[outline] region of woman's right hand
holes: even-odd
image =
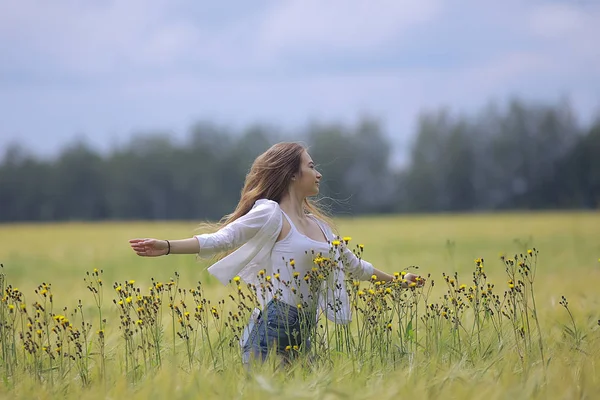
[[[169,246],[166,240],[162,240],[150,238],[143,239],[130,239],[129,241],[131,248],[135,251],[137,255],[147,257],[155,257],[165,255],[167,254]]]

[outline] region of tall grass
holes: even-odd
[[[233,397],[243,390],[245,397],[291,395],[389,397],[407,393],[421,397],[488,397],[495,398],[584,397],[600,387],[594,371],[599,358],[598,301],[592,284],[600,266],[596,243],[584,237],[577,246],[563,237],[554,239],[532,230],[542,243],[532,247],[532,239],[512,242],[515,252],[488,258],[489,250],[458,252],[463,256],[471,256],[470,267],[456,268],[456,252],[438,250],[443,266],[419,265],[428,281],[424,288],[403,286],[402,275],[413,268],[407,261],[396,273],[397,280],[390,284],[375,281],[359,282],[349,276],[345,288],[351,297],[354,319],[349,327],[333,324],[322,317],[312,331],[313,345],[310,349],[287,348],[292,363],[283,367],[274,354],[263,365],[254,365],[250,374],[242,367],[239,337],[258,298],[254,288],[236,280],[223,290],[202,273],[194,284],[175,273],[169,279],[159,279],[144,270],[106,271],[102,268],[78,268],[79,285],[70,280],[70,291],[56,290],[55,282],[19,278],[18,269],[7,262],[0,277],[3,298],[0,307],[3,391],[12,396],[40,395],[35,389],[58,395],[115,396],[127,394],[192,396],[198,394]],[[569,272],[543,253],[557,250],[544,244],[546,240],[556,246],[586,252],[595,263],[585,269],[574,263]],[[300,277],[317,286],[331,272],[331,255],[317,258],[312,272]],[[261,281],[266,289],[279,276],[262,273]],[[584,270],[588,279],[573,285],[573,279]],[[347,231],[360,226],[361,220],[346,224]],[[365,247],[358,244],[352,247],[360,258]],[[410,222],[415,228],[427,218]],[[309,298],[299,307],[311,307]],[[497,217],[486,217],[492,226]],[[392,251],[374,257],[382,259]]]

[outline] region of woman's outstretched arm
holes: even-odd
[[[200,252],[200,246],[198,240],[194,238],[171,240],[165,240],[150,238],[142,238],[140,239],[130,239],[129,242],[131,247],[139,256],[154,257],[170,254],[196,254]]]
[[[218,253],[232,250],[242,245],[256,235],[265,224],[272,224],[276,215],[278,206],[275,202],[266,200],[259,200],[253,208],[246,214],[213,233],[196,235],[191,238],[171,240],[165,240],[150,238],[128,240],[131,246],[138,256],[155,257],[170,254],[198,254],[204,256],[210,256]]]
[[[346,247],[344,247],[343,254],[346,267],[352,274],[360,280],[370,280],[374,275],[377,281],[393,282],[397,278],[393,275],[389,274],[376,268],[370,263],[354,254],[351,250]],[[402,281],[401,285],[408,288],[411,283],[415,283],[419,287],[424,286],[425,280],[416,274],[406,273],[403,277],[399,277]]]
[[[373,275],[377,276],[377,281],[381,281],[390,282],[394,281],[396,279],[401,279],[401,287],[408,287],[412,282],[416,284],[412,286],[422,287],[425,283],[425,279],[415,274],[410,273],[406,273],[403,277],[399,277],[397,278],[394,276],[379,270],[373,267]]]

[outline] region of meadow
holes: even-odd
[[[252,303],[246,287],[235,282],[225,288],[205,271],[210,262],[187,254],[143,259],[129,249],[128,239],[137,237],[178,238],[191,237],[197,225],[193,222],[164,222],[16,224],[0,225],[0,261],[3,265],[3,298],[0,311],[2,347],[0,396],[14,398],[224,398],[425,398],[548,399],[595,398],[600,391],[600,289],[600,213],[514,213],[498,214],[386,216],[336,219],[341,236],[351,237],[348,247],[364,245],[363,258],[389,273],[417,272],[427,278],[426,287],[404,289],[375,282],[348,283],[356,311],[350,331],[322,322],[311,361],[299,354],[289,367],[281,367],[275,357],[247,372],[243,367],[234,334],[244,327],[249,313],[238,307],[240,302]]]

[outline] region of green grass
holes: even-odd
[[[73,310],[81,299],[93,336],[99,327],[93,295],[86,287],[87,272],[102,270],[104,301],[102,308],[106,323],[107,376],[103,381],[99,379],[99,366],[93,357],[89,364],[91,384],[85,388],[72,372],[66,378],[37,381],[32,373],[23,371],[4,380],[0,393],[11,398],[84,397],[88,398],[125,397],[217,398],[282,398],[396,398],[400,396],[423,398],[591,398],[600,391],[597,364],[600,360],[600,310],[600,213],[532,213],[378,217],[337,220],[340,234],[365,245],[364,258],[387,272],[401,271],[413,265],[435,282],[429,301],[439,301],[447,289],[441,274],[457,274],[468,285],[477,258],[485,259],[485,272],[500,294],[507,288],[506,272],[499,255],[513,256],[535,247],[539,252],[535,285],[535,295],[546,356],[545,366],[534,347],[529,358],[523,363],[508,341],[486,356],[465,348],[462,355],[431,357],[418,350],[394,366],[385,363],[363,364],[352,354],[332,355],[333,365],[318,365],[314,371],[299,364],[286,371],[275,370],[269,362],[248,375],[233,354],[216,366],[205,357],[188,366],[182,344],[177,342],[177,359],[171,359],[170,318],[166,309],[164,316],[165,336],[164,359],[160,369],[140,375],[134,383],[125,377],[122,353],[123,340],[119,335],[118,307],[111,302],[117,297],[112,284],[133,279],[143,291],[151,285],[151,279],[166,283],[178,273],[181,287],[191,289],[201,280],[208,297],[216,301],[234,292],[231,287],[224,288],[204,270],[209,264],[192,256],[176,255],[151,259],[137,257],[129,248],[127,239],[137,237],[182,238],[191,236],[196,226],[193,222],[163,223],[85,223],[0,225],[0,256],[7,282],[24,293],[28,306],[37,298],[34,291],[43,282],[51,284],[56,314],[63,307]],[[559,303],[564,294],[582,340],[576,341],[566,328],[574,330],[569,314]],[[417,333],[423,338],[425,328],[419,327]],[[199,354],[207,354],[203,342]],[[490,344],[493,336],[485,336]]]

